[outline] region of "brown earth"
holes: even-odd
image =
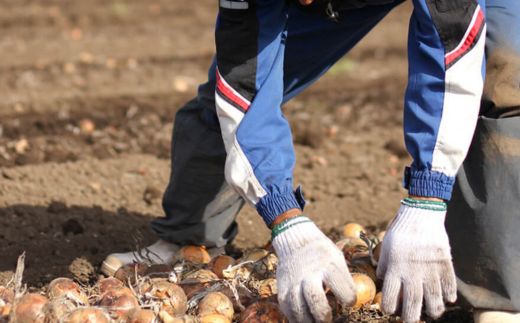
[[[57,276],[71,276],[70,265],[80,257],[96,267],[109,252],[130,250],[155,240],[148,228],[149,218],[162,216],[160,196],[169,175],[170,136],[174,114],[195,92],[197,84],[203,81],[213,53],[213,26],[216,9],[214,1],[203,0],[186,7],[185,2],[164,0],[88,1],[39,0],[0,1],[0,189],[0,284],[9,277],[21,252],[27,251],[26,282],[38,289]],[[294,129],[297,157],[296,182],[303,184],[309,203],[306,212],[326,231],[335,231],[347,222],[354,221],[373,228],[383,228],[393,215],[404,192],[400,184],[402,169],[409,161],[402,140],[402,107],[407,68],[405,45],[410,6],[400,6],[350,54],[335,65],[325,77],[287,105],[285,111]],[[240,233],[234,244],[240,248],[264,245],[270,236],[250,207],[239,215]],[[465,322],[468,314],[464,312],[445,322]]]

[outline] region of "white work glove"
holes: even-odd
[[[323,283],[328,286],[342,304],[351,305],[356,301],[355,285],[350,274],[343,254],[330,239],[325,236],[311,220],[302,216],[287,220],[273,228],[273,246],[279,259],[277,274],[278,299],[282,311],[287,317],[291,323],[320,322],[332,322],[332,311],[327,300],[324,290]]]
[[[442,202],[424,201],[407,198],[403,201],[397,215],[389,227],[383,241],[381,254],[377,272],[378,278],[384,279],[382,308],[388,314],[395,313],[400,302],[400,294],[402,290],[402,306],[401,317],[407,323],[416,322],[420,320],[422,305],[424,299],[428,316],[435,318],[439,317],[445,310],[445,302],[454,302],[457,297],[457,289],[449,242],[444,223],[446,214],[446,204]]]

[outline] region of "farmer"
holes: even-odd
[[[372,29],[387,14],[403,0],[337,0],[317,3],[307,0],[304,6],[280,0],[220,0],[220,11],[216,29],[216,57],[209,71],[208,82],[200,86],[198,95],[177,113],[173,138],[171,178],[162,202],[167,218],[155,220],[151,225],[161,240],[148,248],[148,255],[158,263],[172,262],[181,245],[198,244],[216,249],[229,243],[237,233],[235,217],[245,202],[252,204],[272,231],[273,245],[279,258],[277,276],[279,305],[291,322],[330,321],[331,313],[322,285],[326,284],[341,302],[349,304],[355,300],[354,286],[343,255],[309,218],[302,215],[305,202],[300,189],[293,190],[293,169],[295,161],[290,128],[279,107],[315,81]],[[409,31],[409,81],[405,99],[404,129],[406,146],[414,161],[405,171],[404,184],[410,196],[403,200],[384,240],[378,275],[384,279],[383,309],[394,314],[400,305],[402,316],[407,323],[419,320],[423,303],[429,316],[437,317],[444,313],[444,302],[454,302],[457,297],[457,283],[444,222],[456,175],[469,149],[477,122],[483,86],[485,35],[484,0],[413,0],[414,9]],[[517,39],[520,5],[517,0],[488,0],[487,7],[490,18],[491,51],[519,44],[498,36],[506,29]],[[103,264],[103,271],[109,275],[125,264],[138,260],[134,253],[109,255]],[[499,91],[490,87],[495,110],[511,102]],[[520,74],[504,75],[503,61],[497,58],[496,84]],[[519,310],[518,296],[507,308],[495,308],[502,310]],[[517,265],[507,276],[510,282],[519,270]],[[510,90],[518,97],[518,81]],[[519,241],[512,237],[503,243]],[[514,286],[519,293],[518,278]]]

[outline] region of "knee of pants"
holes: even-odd
[[[497,118],[502,117],[520,116],[520,54],[508,48],[496,48],[489,55],[487,59],[487,69],[483,100],[483,114],[489,117]]]

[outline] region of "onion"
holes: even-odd
[[[150,266],[144,271],[143,276],[147,276],[151,278],[168,278],[172,275],[173,269],[171,265],[163,264],[154,264]]]
[[[204,246],[198,246],[188,245],[190,246],[185,246],[181,248],[179,252],[181,257],[185,260],[191,262],[198,264],[206,264],[210,262],[211,258],[209,254]]]
[[[104,278],[99,280],[96,285],[97,288],[100,294],[102,294],[106,292],[111,289],[115,289],[119,288],[124,287],[123,283],[118,279],[114,277],[107,277],[109,278]]]
[[[359,238],[361,234],[361,232],[365,231],[364,227],[357,223],[347,223],[343,228],[343,236],[346,238]]]
[[[233,304],[227,296],[220,292],[211,292],[204,297],[200,302],[198,306],[198,313],[199,317],[202,317],[213,314],[218,314],[227,317],[230,321],[233,317],[234,313]]]
[[[352,273],[352,277],[356,286],[356,295],[357,297],[355,305],[353,307],[357,309],[367,304],[369,304],[373,301],[376,294],[376,287],[374,281],[368,276],[364,274],[358,273]]]
[[[106,308],[109,313],[113,317],[117,320],[126,320],[135,310],[139,308],[139,304],[138,301],[131,290],[125,287],[121,288],[111,289],[104,293],[101,297],[99,304],[102,307]]]
[[[14,291],[3,286],[0,286],[0,300],[1,300],[5,303],[13,303],[14,299]]]
[[[203,290],[207,288],[211,282],[218,280],[217,275],[211,271],[203,269],[200,269],[185,276],[183,281],[181,285],[188,299],[199,293]]]
[[[181,315],[185,314],[187,310],[187,297],[185,293],[182,288],[175,284],[163,279],[158,280],[153,280],[151,284],[146,288],[145,292],[150,294],[161,302],[161,310],[165,311],[172,316]]]
[[[223,315],[217,314],[210,314],[200,318],[200,323],[231,323],[232,321],[227,317]]]
[[[356,257],[351,260],[349,265],[350,265],[354,272],[357,272],[365,274],[371,278],[374,282],[378,280],[377,279],[376,268],[372,265],[370,256],[364,256],[362,257]]]
[[[382,308],[382,300],[383,296],[382,292],[377,292],[375,296],[373,302],[374,305],[376,305],[376,309],[381,310]]]
[[[159,314],[159,319],[160,317],[162,323],[198,323],[198,321],[194,316],[188,315],[173,317],[171,315],[164,311],[160,311]]]
[[[86,294],[82,292],[78,284],[68,278],[56,278],[49,284],[48,291],[48,295],[51,300],[62,299],[69,299],[81,304],[81,305],[85,305],[89,303],[88,298]]]
[[[33,293],[30,293],[23,296],[15,303],[14,308],[13,315],[12,319],[14,323],[43,323],[45,319],[44,307],[48,304],[48,299],[42,295]]]
[[[368,247],[365,241],[359,238],[346,238],[337,242],[336,245],[339,249],[343,251],[345,258],[349,261],[356,256],[368,256],[369,254]]]
[[[236,290],[240,303],[243,306],[249,306],[252,302],[256,300],[257,296],[253,294],[250,290],[240,285],[237,285]],[[232,302],[235,312],[238,312],[242,310],[241,306],[240,306],[238,301],[236,298],[234,293],[229,286],[223,286],[225,287],[219,291],[227,296]]]
[[[261,301],[253,304],[249,306],[241,313],[240,320],[241,323],[284,323],[288,322],[287,320],[276,304],[268,302]]]
[[[156,323],[157,321],[155,313],[151,310],[143,309],[141,309],[134,312],[129,321],[129,323]]]
[[[107,313],[101,309],[97,308],[92,308],[86,307],[88,308],[83,308],[77,309],[69,315],[66,318],[63,322],[66,323],[109,323],[111,320]]]
[[[231,266],[235,264],[235,259],[229,256],[225,255],[222,255],[215,257],[209,264],[208,268],[213,272],[220,278],[224,278],[223,273],[224,270]]]
[[[6,323],[8,318],[10,314],[12,309],[12,305],[10,304],[5,304],[4,306],[0,306],[0,322],[2,322],[2,319],[5,318]]]
[[[136,276],[143,276],[143,275],[146,271],[148,267],[147,265],[138,263],[132,263],[134,264],[129,264],[124,266],[120,268],[115,272],[114,277],[126,284],[127,283],[134,284],[136,280]]]
[[[269,253],[270,252],[264,249],[252,249],[247,251],[246,251],[242,257],[241,258],[239,262],[243,262],[247,261],[256,262],[262,259],[268,255]]]

